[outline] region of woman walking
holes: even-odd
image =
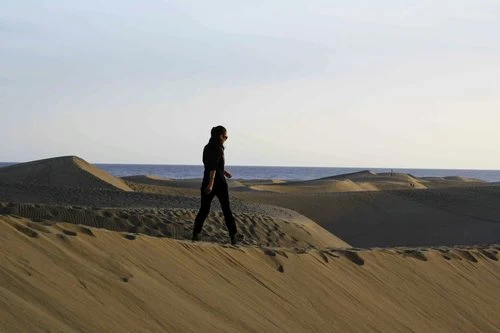
[[[200,235],[205,220],[209,213],[212,200],[216,195],[220,202],[228,232],[231,244],[236,244],[241,235],[237,234],[237,230],[236,223],[230,208],[230,203],[229,199],[228,186],[226,177],[231,179],[232,175],[224,169],[225,165],[224,152],[224,143],[228,138],[226,129],[222,126],[218,126],[211,129],[211,137],[208,143],[204,148],[203,153],[204,175],[201,187],[201,207],[195,219],[192,240],[196,241],[200,240]]]

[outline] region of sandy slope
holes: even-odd
[[[500,305],[498,298],[500,291],[498,248],[448,249],[421,251],[400,249],[384,250],[343,251],[332,248],[306,252],[248,247],[235,248],[206,243],[194,244],[187,242],[143,236],[129,241],[121,233],[66,224],[45,226],[6,216],[0,216],[0,331],[5,332],[108,332],[201,332],[495,332],[500,331]]]
[[[281,194],[260,192],[234,194],[241,199],[266,203],[293,209],[311,219],[353,246],[367,247],[376,246],[400,246],[478,244],[500,243],[500,186],[482,186],[480,187],[466,187],[419,190],[339,193],[314,194],[308,193]]]
[[[201,179],[169,179],[143,175],[123,177],[121,178],[135,191],[146,193],[169,195],[188,196],[200,196]],[[228,180],[228,185],[231,191],[238,190],[245,190],[249,188],[242,183],[235,180]]]
[[[10,183],[21,183],[25,185],[31,184],[61,187],[84,188],[94,188],[117,189],[125,191],[132,191],[132,189],[122,180],[88,163],[79,157],[73,156],[66,156],[41,160],[18,164],[6,167],[0,168],[0,181]]]
[[[242,247],[229,246],[222,215],[216,202],[204,228],[203,243],[188,242],[199,203],[199,180],[173,180],[139,176],[118,179],[76,157],[65,157],[28,163],[0,169],[0,332],[108,332],[146,332],[184,331],[201,332],[500,332],[500,280],[499,245],[426,249],[418,248],[356,249],[326,230],[331,231],[355,246],[440,245],[500,243],[500,186],[457,177],[437,178],[418,178],[404,174],[379,174],[364,172],[303,182],[257,181],[231,181],[232,205],[240,232],[246,236]]]
[[[4,203],[0,203],[0,214],[13,214],[19,216],[26,217],[43,224],[53,221],[66,222],[117,231],[128,232],[130,237],[135,237],[139,234],[145,234],[153,236],[190,240],[197,210],[177,208],[107,208],[53,205]],[[277,209],[273,211],[265,210],[250,212],[239,212],[234,214],[238,230],[244,237],[242,244],[279,247],[323,247],[327,246],[344,247],[350,247],[348,244],[307,218],[295,212],[286,210]],[[228,243],[229,239],[222,212],[212,212],[205,222],[201,237],[201,241],[224,243]]]
[[[454,177],[421,179],[405,174],[378,174],[367,171],[304,182],[242,181],[231,182],[231,191],[233,211],[242,224],[242,229],[252,241],[269,246],[301,246],[308,243],[320,247],[307,232],[297,235],[287,228],[285,221],[290,222],[289,214],[274,208],[248,205],[248,201],[282,206],[299,212],[350,244],[359,247],[476,244],[500,242],[500,206],[498,202],[500,187],[471,180]],[[77,157],[66,157],[29,163],[0,169],[0,202],[79,206],[85,211],[94,207],[98,210],[76,219],[82,223],[125,231],[179,238],[188,238],[194,216],[199,206],[199,180],[174,180],[145,176],[128,177],[126,181],[135,192],[124,192],[111,184],[124,181],[111,176],[105,177],[103,171],[86,164]],[[215,200],[212,214],[207,223],[206,240],[222,242],[227,240],[220,208]],[[273,191],[254,191],[249,188],[258,186],[272,187]],[[121,208],[105,217],[103,207]],[[45,213],[41,212],[22,214],[13,212],[28,217],[43,217]],[[428,189],[415,190],[419,186],[409,187],[410,182],[422,184]],[[145,212],[145,207],[154,209],[152,218],[144,217],[151,212]],[[180,212],[176,218],[171,217],[173,211]],[[167,223],[171,220],[177,223]]]
[[[485,186],[489,184],[480,180],[460,177],[445,177],[439,178],[433,177],[419,178],[408,174],[398,173],[375,173],[371,171],[363,171],[349,174],[340,175],[305,181],[256,180],[230,180],[229,185],[232,191],[242,192],[247,191],[261,191],[277,193],[287,193],[291,194],[314,193],[357,192],[436,188],[474,186]],[[139,192],[183,195],[198,195],[201,180],[194,179],[182,180],[162,179],[157,177],[139,176],[122,177],[131,188]]]
[[[278,183],[270,181],[266,182],[262,181],[257,183],[243,181],[242,183],[247,185],[249,189],[260,191],[265,191],[279,193],[323,193],[346,192],[379,191],[434,188],[443,187],[455,187],[476,185],[477,186],[487,185],[485,182],[475,179],[456,177],[434,178],[430,177],[426,178],[418,178],[409,174],[397,173],[375,173],[371,171],[362,171],[353,173],[334,176],[318,179],[306,181],[294,181]]]
[[[357,183],[348,179],[346,180],[317,180],[298,182],[292,182],[280,184],[272,184],[254,185],[249,187],[250,189],[260,191],[266,191],[278,193],[318,193],[341,192],[375,191],[379,189],[371,183]]]

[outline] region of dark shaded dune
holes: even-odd
[[[29,204],[0,204],[0,207],[9,207],[5,214],[20,216],[31,219],[32,223],[23,229],[28,233],[32,224],[37,225],[34,229],[42,231],[44,225],[49,225],[54,222],[61,222],[92,227],[133,234],[143,234],[158,237],[165,237],[184,240],[191,240],[193,223],[197,210],[190,209],[130,208],[107,208]],[[290,218],[251,213],[234,213],[239,231],[244,237],[242,245],[251,245],[281,247],[317,247],[326,246],[349,247],[349,245],[305,218],[298,215]],[[228,237],[222,212],[212,212],[206,220],[201,238],[202,241],[227,243]],[[61,230],[65,236],[75,236],[77,231],[91,236],[91,231],[85,227],[81,226],[71,230]]]
[[[182,196],[189,196],[193,197],[199,195],[200,191],[199,189],[189,188],[184,188],[179,186],[161,185],[148,184],[132,182],[127,180],[126,184],[136,192],[144,193],[165,195]]]
[[[500,231],[500,187],[471,184],[467,187],[426,190],[402,190],[378,191],[382,188],[398,189],[415,180],[430,183],[406,174],[379,174],[366,171],[311,181],[268,185],[293,190],[293,195],[252,191],[242,182],[229,182],[233,189],[243,189],[232,193],[232,207],[248,245],[303,247],[314,247],[328,242],[348,244],[332,235],[337,235],[351,244],[362,247],[451,245],[460,244],[484,244],[498,242]],[[126,181],[109,175],[76,157],[65,157],[21,164],[0,169],[0,202],[14,202],[0,204],[0,213],[24,216],[38,223],[45,221],[60,221],[123,232],[181,239],[190,239],[194,217],[199,206],[199,194],[200,180],[173,180],[144,176],[126,177]],[[215,200],[202,240],[213,242],[227,241],[227,236],[219,203]],[[345,187],[376,184],[375,191],[334,193],[339,184]],[[328,233],[311,222],[296,223],[298,214],[269,205],[276,205],[300,212],[333,234]],[[459,178],[441,180],[463,184],[466,180]],[[311,193],[303,193],[305,188],[313,189]],[[315,193],[327,189],[333,193]]]
[[[156,193],[189,196],[199,196],[202,179],[170,179],[155,177],[144,175],[139,175],[135,176],[121,177],[133,190],[146,193]],[[234,180],[228,180],[228,186],[233,190],[244,190],[248,188],[241,182]]]
[[[201,179],[175,180],[171,180],[151,178],[147,176],[132,176],[123,178],[127,185],[136,192],[180,196],[200,196],[200,189],[202,181]],[[247,187],[238,181],[228,180],[228,185],[231,191],[235,190],[239,191],[243,190],[247,190]]]
[[[132,176],[120,177],[124,180],[141,183],[148,184],[156,185],[164,183],[167,184],[169,183],[173,180],[169,178],[164,178],[155,176],[147,175],[136,175]]]
[[[82,159],[75,156],[66,156],[35,161],[13,165],[6,167],[0,168],[0,182],[9,183],[19,183],[25,185],[38,185],[85,189],[91,188],[102,189],[112,189],[126,191],[133,191],[124,181],[98,168],[93,166]]]
[[[454,188],[423,190],[336,193],[320,194],[303,194],[237,193],[238,198],[253,201],[262,202],[292,209],[308,217],[352,245],[361,247],[390,246],[431,246],[465,244],[492,244],[498,242],[500,233],[500,186],[482,186],[480,187]]]
[[[169,195],[154,193],[126,192],[117,190],[95,189],[78,189],[59,187],[52,187],[36,185],[10,184],[4,184],[0,183],[0,211],[4,214],[10,214],[15,206],[20,203],[31,204],[35,207],[39,205],[60,205],[69,206],[100,207],[146,208],[185,209],[198,210],[200,205],[199,190],[196,196]],[[291,210],[260,203],[252,203],[240,200],[233,196],[231,200],[231,206],[234,212],[247,213],[277,217],[288,220],[303,216]],[[212,212],[220,212],[220,205],[218,200],[214,200],[212,204]]]
[[[141,193],[121,191],[117,189],[95,188],[75,188],[15,183],[5,183],[0,180],[0,202],[36,203],[43,204],[79,205],[88,206],[113,207],[192,207],[200,205],[198,196],[182,196],[173,194],[153,193]]]
[[[201,184],[201,179],[171,179],[145,175],[137,175],[133,176],[122,177],[122,180],[126,181],[127,183],[131,183],[149,185],[164,187],[170,187],[186,189],[199,189]]]

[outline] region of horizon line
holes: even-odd
[[[500,169],[470,168],[464,168],[424,167],[372,167],[344,166],[316,166],[294,165],[250,165],[232,164],[228,164],[227,167],[259,167],[290,168],[313,168],[336,169],[355,169],[370,170],[374,169],[399,170],[450,170],[473,171],[500,171]],[[152,166],[188,166],[203,167],[203,164],[179,164],[157,163],[127,163],[119,162],[121,163],[111,162],[89,162],[90,164],[99,165],[129,165]],[[24,162],[8,162],[0,161],[3,164],[18,164],[30,162],[38,160],[31,160]]]

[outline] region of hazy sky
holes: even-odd
[[[208,140],[211,127],[220,124],[228,128],[227,163],[235,165],[268,165],[500,169],[500,2],[489,0],[416,0],[345,1],[323,0],[300,1],[288,0],[137,1],[125,0],[3,0],[0,12],[0,161],[24,161],[63,155],[77,155],[91,162],[174,164],[201,164],[201,149]]]

